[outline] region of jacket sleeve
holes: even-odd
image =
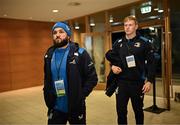
[[[44,57],[44,82],[43,91],[44,99],[45,103],[48,108],[48,109],[52,109],[54,107],[56,96],[53,92],[52,84],[51,86],[50,84],[51,80],[50,63],[51,58],[50,58],[48,53],[46,53],[46,55]]]
[[[121,68],[121,60],[118,54],[118,50],[117,46],[118,48],[118,43],[116,42],[113,46],[113,48],[107,51],[105,55],[106,59],[113,65],[120,66]]]
[[[145,51],[145,55],[147,62],[146,66],[147,70],[147,81],[152,82],[150,83],[154,83],[155,79],[155,63],[154,50],[153,45],[151,43],[147,42]]]
[[[118,57],[116,52],[112,49],[110,50],[108,50],[105,55],[107,60],[113,65],[119,66],[118,65],[119,59],[116,57]]]
[[[93,62],[91,58],[87,52],[86,50],[82,53],[81,64],[83,76],[83,92],[84,98],[88,96],[96,85],[97,85],[98,80],[96,70]]]

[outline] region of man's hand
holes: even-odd
[[[150,91],[151,87],[151,82],[147,81],[147,83],[146,81],[142,89],[143,93],[146,93]]]
[[[118,74],[123,71],[122,70],[120,67],[114,65],[113,64],[111,68],[114,74]]]

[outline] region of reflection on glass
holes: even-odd
[[[89,21],[90,25],[89,23],[90,27],[90,31],[93,32],[104,32],[105,30],[105,16],[104,12],[99,12],[101,13],[97,13],[90,16]]]
[[[162,28],[160,27],[151,27],[144,29],[140,29],[136,32],[139,34],[150,40],[149,42],[152,42],[155,52],[156,64],[156,82],[155,80],[156,84],[155,83],[156,87],[156,90],[158,90],[156,94],[156,96],[163,97],[164,95],[163,96],[164,90],[163,90],[162,73],[162,60],[161,53],[162,49],[161,51],[162,40],[161,35],[162,37]],[[112,44],[118,39],[123,37],[124,36],[124,32],[114,32],[116,33],[112,33]],[[153,89],[151,89],[151,90],[148,94],[152,95],[153,93]]]
[[[156,90],[155,89],[156,93],[156,96],[163,97],[163,91],[162,87],[163,89],[162,74],[162,66],[161,51],[161,46],[162,38],[161,40],[162,31],[161,27],[150,27],[146,29],[143,29],[139,30],[139,33],[150,40],[150,41],[153,45],[155,52],[155,56],[156,72],[156,81],[155,79]],[[149,94],[153,95],[151,94],[153,94],[153,90],[151,90]],[[156,91],[157,89],[159,91]]]
[[[99,83],[104,83],[105,81],[105,65],[104,50],[104,37],[100,36],[86,36],[85,39],[84,45],[88,53],[89,53],[95,64],[96,71],[97,71]]]
[[[93,55],[93,53],[92,50],[93,52],[92,47],[92,37],[91,36],[87,36],[85,39],[84,45],[91,58],[94,60]]]
[[[111,25],[112,27],[115,26],[123,25],[123,21],[124,17],[128,16],[133,15],[138,19],[138,22],[142,22],[147,21],[158,19],[159,20],[163,19],[163,8],[164,4],[163,0],[151,0],[149,1],[144,1],[132,4],[125,6],[112,9],[107,12],[110,14],[108,15],[113,17],[113,22],[111,22]]]

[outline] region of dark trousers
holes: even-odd
[[[143,84],[139,84],[127,83],[123,84],[123,83],[119,85],[118,86],[118,94],[116,94],[116,107],[118,118],[118,123],[119,125],[124,124],[122,125],[127,124],[127,107],[129,99],[130,97],[132,105],[134,113],[135,113],[136,124],[143,124],[144,122],[144,118],[143,107],[144,93],[143,95],[142,90]]]
[[[54,110],[51,111],[48,116],[48,125],[66,125],[68,121],[70,125],[71,124],[75,124],[82,125],[86,125],[86,111],[85,107],[81,107],[84,108],[80,111],[76,111],[72,113],[65,113],[60,111]]]

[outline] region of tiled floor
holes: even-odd
[[[42,86],[37,86],[39,87],[36,87],[25,89],[6,92],[0,93],[0,125],[43,125],[47,124],[47,119],[46,112],[47,110],[44,103],[42,91]],[[106,96],[105,96],[103,91],[100,91],[96,90],[98,91],[93,91],[93,92],[87,99],[87,124],[90,125],[110,125],[117,124],[116,120],[115,101],[115,96],[113,95],[114,96],[110,98]],[[171,102],[171,109],[170,111],[166,111],[159,114],[154,113],[145,111],[145,123],[146,125],[155,124],[159,124],[163,125],[168,124],[180,124],[180,103],[176,102],[172,99]],[[129,124],[135,124],[133,111],[132,110],[130,103],[129,102],[128,113],[128,120]],[[145,95],[144,108],[151,106],[152,104],[152,96]],[[163,107],[164,102],[161,98],[157,98],[157,104],[159,107]]]

